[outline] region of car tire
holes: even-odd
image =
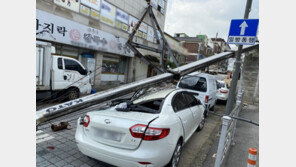
[[[203,116],[204,114],[204,118],[207,118],[209,113],[207,109],[205,109],[204,112]]]
[[[202,116],[202,119],[197,129],[199,131],[201,131],[203,129],[205,122],[205,118],[206,117]]]
[[[210,110],[210,111],[214,111],[214,109],[215,105],[211,107]]]
[[[169,163],[166,167],[177,167],[180,160],[180,158],[182,150],[182,142],[179,140],[176,146],[173,154],[171,159]]]
[[[79,98],[79,90],[74,88],[70,88],[72,89],[69,89],[67,94],[68,96],[68,100],[73,100]]]

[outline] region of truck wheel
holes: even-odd
[[[69,88],[68,95],[68,100],[73,100],[79,98],[79,91],[77,89],[73,88],[71,88],[70,90]]]

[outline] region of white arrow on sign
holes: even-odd
[[[245,33],[246,26],[247,27],[248,27],[247,23],[245,21],[238,27],[241,27],[240,35],[244,35]]]

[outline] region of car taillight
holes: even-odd
[[[84,127],[88,127],[88,126],[90,122],[90,117],[87,115],[85,115],[83,119],[83,125]]]
[[[138,138],[142,138],[144,140],[157,140],[161,139],[165,137],[169,134],[170,130],[171,129],[165,128],[158,128],[148,127],[146,131],[146,133],[145,130],[147,126],[146,125],[139,124],[135,125],[130,128],[130,132],[133,137]],[[145,132],[145,134],[143,133]]]
[[[152,163],[149,162],[138,162],[143,165],[148,165]]]
[[[205,103],[207,103],[209,99],[209,98],[208,94],[206,97],[205,95]]]
[[[220,93],[228,93],[228,90],[226,90],[220,89]]]

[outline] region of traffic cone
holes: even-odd
[[[249,150],[248,163],[247,167],[256,167],[257,154],[257,150],[254,148],[249,148]]]

